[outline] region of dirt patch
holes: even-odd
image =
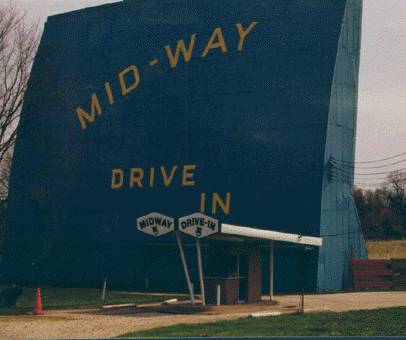
[[[391,240],[389,241],[367,241],[368,255],[368,259],[406,259],[406,240]]]

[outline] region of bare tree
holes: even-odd
[[[0,166],[0,200],[2,200],[6,199],[9,187],[9,180],[11,168],[12,158],[12,150],[9,150],[5,155],[2,161],[2,166]]]
[[[388,198],[390,203],[396,211],[401,211],[406,209],[406,173],[399,171],[392,171],[387,177],[387,185],[389,188],[389,193]]]
[[[357,188],[353,191],[353,196],[356,203],[362,227],[364,234],[367,239],[400,239],[406,237],[406,172],[397,170],[390,173],[380,187],[373,190],[364,190]]]
[[[24,96],[26,90],[33,59],[35,55],[38,43],[38,25],[27,23],[25,19],[25,13],[22,13],[10,5],[0,5],[0,168],[1,180],[0,189],[0,196],[7,196],[9,174],[10,170],[12,155],[17,133],[17,128]]]

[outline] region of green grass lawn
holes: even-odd
[[[44,309],[88,308],[97,308],[102,306],[101,295],[101,290],[97,289],[67,288],[41,287],[42,305]],[[137,304],[163,301],[170,298],[187,299],[187,296],[159,295],[154,295],[146,293],[129,293],[107,290],[104,304],[136,303]],[[23,293],[17,302],[17,308],[0,308],[0,315],[13,315],[22,314],[33,310],[36,293],[36,288],[32,287],[23,287]],[[0,290],[5,287],[0,286]]]
[[[373,310],[356,311],[341,313],[326,312],[320,313],[310,313],[303,315],[295,314],[272,317],[256,318],[249,317],[231,321],[224,321],[212,323],[189,325],[182,324],[173,326],[160,328],[134,333],[129,333],[121,335],[121,337],[148,337],[213,336],[389,336],[391,335],[396,336],[406,335],[406,307],[392,308]]]

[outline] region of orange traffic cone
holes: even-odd
[[[44,313],[44,311],[42,309],[41,295],[41,291],[40,288],[37,288],[36,293],[36,300],[34,309],[33,314],[36,315],[43,315]]]

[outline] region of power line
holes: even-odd
[[[352,172],[345,169],[343,169],[334,165],[332,165],[332,169],[334,169],[339,171],[343,173],[348,175],[365,176],[385,175],[388,175],[392,173],[397,171],[400,172],[405,172],[406,170],[406,168],[395,169],[390,171],[376,172],[366,173],[362,173]]]
[[[339,161],[333,157],[332,156],[332,160],[331,160],[333,164],[336,164],[345,168],[352,169],[376,169],[383,168],[394,165],[400,164],[404,162],[406,162],[406,158],[393,162],[386,164],[374,166],[365,166],[365,167],[353,165],[343,164],[339,164],[340,161]]]
[[[332,237],[345,235],[356,234],[358,234],[362,232],[359,230],[352,230],[354,231],[350,231],[341,233],[332,234],[320,235],[320,237]]]
[[[386,177],[382,177],[382,175],[373,175],[370,177],[364,177],[360,178],[352,175],[352,174],[341,172],[334,169],[331,169],[330,177],[334,177],[344,179],[351,180],[355,180],[357,177],[357,181],[385,181],[386,179]]]
[[[376,187],[383,185],[385,183],[354,183],[354,186],[359,187],[365,187],[369,188]]]
[[[335,160],[341,163],[348,164],[364,164],[375,163],[389,160],[403,156],[405,156],[406,154],[406,152],[401,152],[403,153],[398,154],[388,157],[380,159],[365,161],[353,161],[355,162],[349,161],[339,160],[339,159],[332,157]]]

